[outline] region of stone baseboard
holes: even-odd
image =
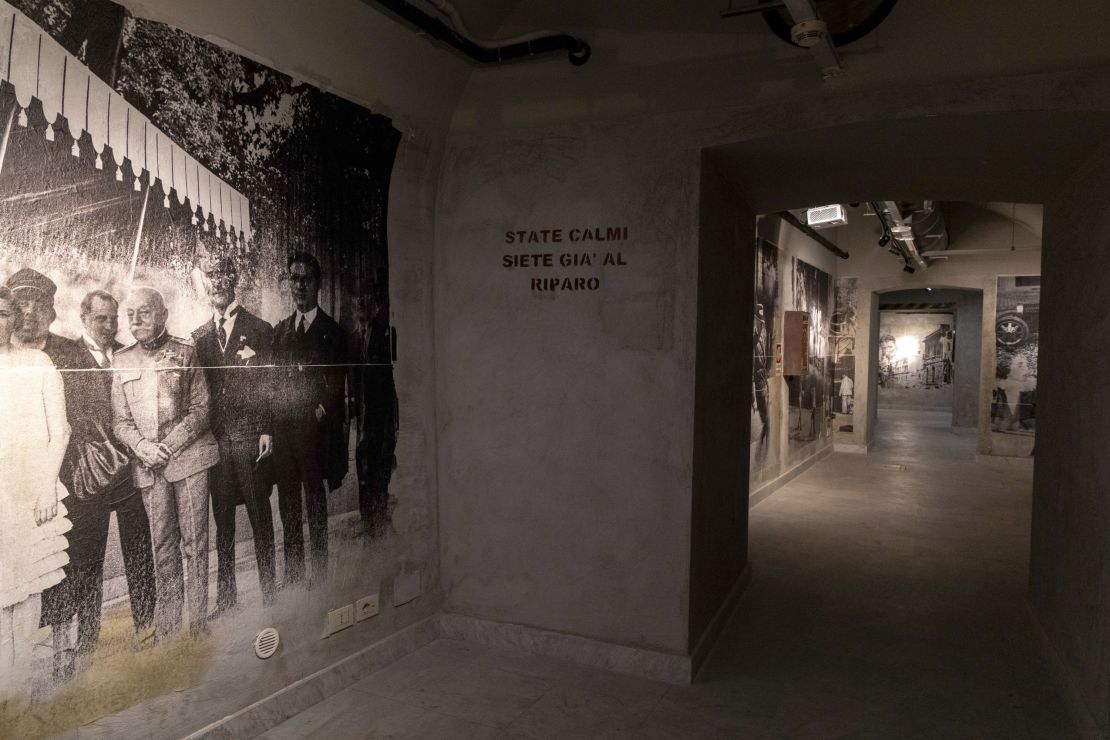
[[[752,579],[752,564],[748,562],[708,626],[691,653],[691,668],[692,678],[695,677],[710,654],[724,628],[738,605],[740,598],[746,590]]]
[[[776,478],[763,484],[757,489],[749,494],[749,508],[752,508],[764,500],[784,485],[800,475],[819,461],[823,459],[834,451],[834,444],[828,444],[808,458]]]
[[[235,740],[254,737],[278,725],[332,695],[363,679],[367,674],[380,669],[433,641],[439,637],[437,615],[433,615],[411,625],[394,634],[300,680],[250,705],[187,736],[185,740]]]
[[[487,646],[527,652],[614,672],[636,675],[677,684],[690,684],[693,675],[692,658],[688,656],[625,646],[584,637],[550,631],[540,628],[504,623],[451,613],[439,614],[440,635],[445,638],[460,640]]]
[[[376,643],[367,647],[187,736],[185,740],[236,740],[259,735],[362,679],[369,673],[381,669],[439,638],[459,640],[487,646],[527,652],[614,672],[636,675],[677,684],[690,684],[694,671],[693,657],[631,647],[527,626],[503,623],[456,614],[442,613],[426,618]],[[699,644],[697,653],[705,657],[750,579],[750,566],[744,572]]]
[[[837,453],[858,454],[867,454],[874,445],[874,439],[866,444],[840,443],[834,443],[833,447],[833,451]]]
[[[1033,606],[1027,603],[1026,607],[1030,618],[1034,625],[1043,657],[1049,665],[1049,673],[1075,724],[1075,729],[1083,740],[1104,740],[1107,736],[1100,727],[1075,683],[1070,671],[1061,659],[1055,647],[1044,630]]]

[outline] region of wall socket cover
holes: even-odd
[[[356,621],[361,621],[376,616],[379,612],[379,594],[374,594],[360,599],[355,602],[355,617]]]
[[[354,607],[351,603],[330,611],[327,614],[327,637],[337,632],[350,627],[354,624]]]
[[[420,596],[422,592],[421,571],[417,570],[409,573],[401,573],[396,576],[394,583],[394,591],[393,606],[399,606],[411,601]]]

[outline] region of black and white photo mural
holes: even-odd
[[[825,418],[831,399],[833,364],[829,345],[832,280],[829,274],[793,256],[791,262],[792,310],[803,311],[809,315],[809,332],[808,365],[803,375],[790,378],[788,397],[790,412],[789,438],[792,444],[808,442],[817,439],[825,429]]]
[[[833,408],[838,420],[838,430],[848,432],[852,431],[852,418],[855,402],[855,357],[857,314],[857,278],[839,278],[836,283],[835,309],[831,325],[831,337],[834,360],[833,385]]]
[[[0,734],[11,738],[58,734],[205,679],[223,640],[302,613],[315,615],[334,589],[387,566],[381,542],[392,537],[390,486],[398,429],[385,224],[389,182],[399,135],[387,118],[181,31],[137,18],[108,0],[0,0],[0,398]]]
[[[1037,368],[1039,345],[1040,276],[1000,276],[998,280],[995,328],[996,367],[991,409],[991,422],[993,433],[1034,437],[1036,425]],[[1031,454],[1032,444],[1024,453]]]
[[[781,310],[779,271],[779,249],[766,239],[758,239],[755,252],[755,275],[753,329],[752,409],[751,432],[751,469],[762,468],[774,461],[768,458],[774,454],[772,431],[777,416],[776,399],[770,388],[775,369],[774,355],[777,339],[776,326]]]
[[[880,313],[879,347],[877,361],[880,405],[920,408],[950,408],[952,401],[953,364],[955,343],[955,321],[952,313],[901,311],[887,310]]]

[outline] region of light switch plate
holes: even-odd
[[[327,614],[327,635],[330,636],[344,629],[351,627],[354,623],[354,608],[352,604],[348,604],[333,610],[330,610]]]
[[[362,621],[378,615],[379,611],[379,594],[375,594],[361,598],[355,602],[355,617],[356,621]]]

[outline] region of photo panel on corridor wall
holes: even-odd
[[[779,249],[766,239],[758,239],[755,252],[755,273],[753,338],[751,446],[750,455],[752,469],[756,470],[772,464],[775,454],[772,432],[777,411],[776,399],[771,387],[775,372],[775,347],[778,340],[776,325],[782,310],[781,306],[779,272]]]
[[[389,180],[400,135],[386,118],[184,32],[137,18],[107,0],[0,0],[0,398],[0,725],[19,737],[63,732],[165,693],[199,684],[224,641],[306,608],[314,615],[337,582],[384,569],[377,544],[393,536],[391,486],[398,430],[385,226]]]
[[[790,378],[788,400],[790,408],[790,425],[789,438],[792,442],[806,442],[814,440],[825,430],[833,377],[833,359],[830,355],[829,340],[831,330],[830,303],[832,296],[831,275],[795,257],[791,257],[792,310],[803,311],[809,315],[809,328],[808,365],[804,375]]]
[[[888,310],[880,313],[880,336],[878,360],[880,392],[938,390],[951,385],[953,378],[953,364],[955,340],[954,315],[949,313],[892,311]]]
[[[1039,322],[1040,276],[1000,276],[998,280],[995,329],[996,365],[991,411],[992,430],[997,433],[1032,437],[1035,433],[1036,423],[1037,366],[1039,346]]]
[[[851,431],[855,399],[855,356],[857,313],[857,278],[839,278],[836,283],[835,311],[831,323],[831,337],[834,360],[833,381],[835,385],[833,395],[834,401],[833,405],[837,420],[837,428],[841,431]]]

